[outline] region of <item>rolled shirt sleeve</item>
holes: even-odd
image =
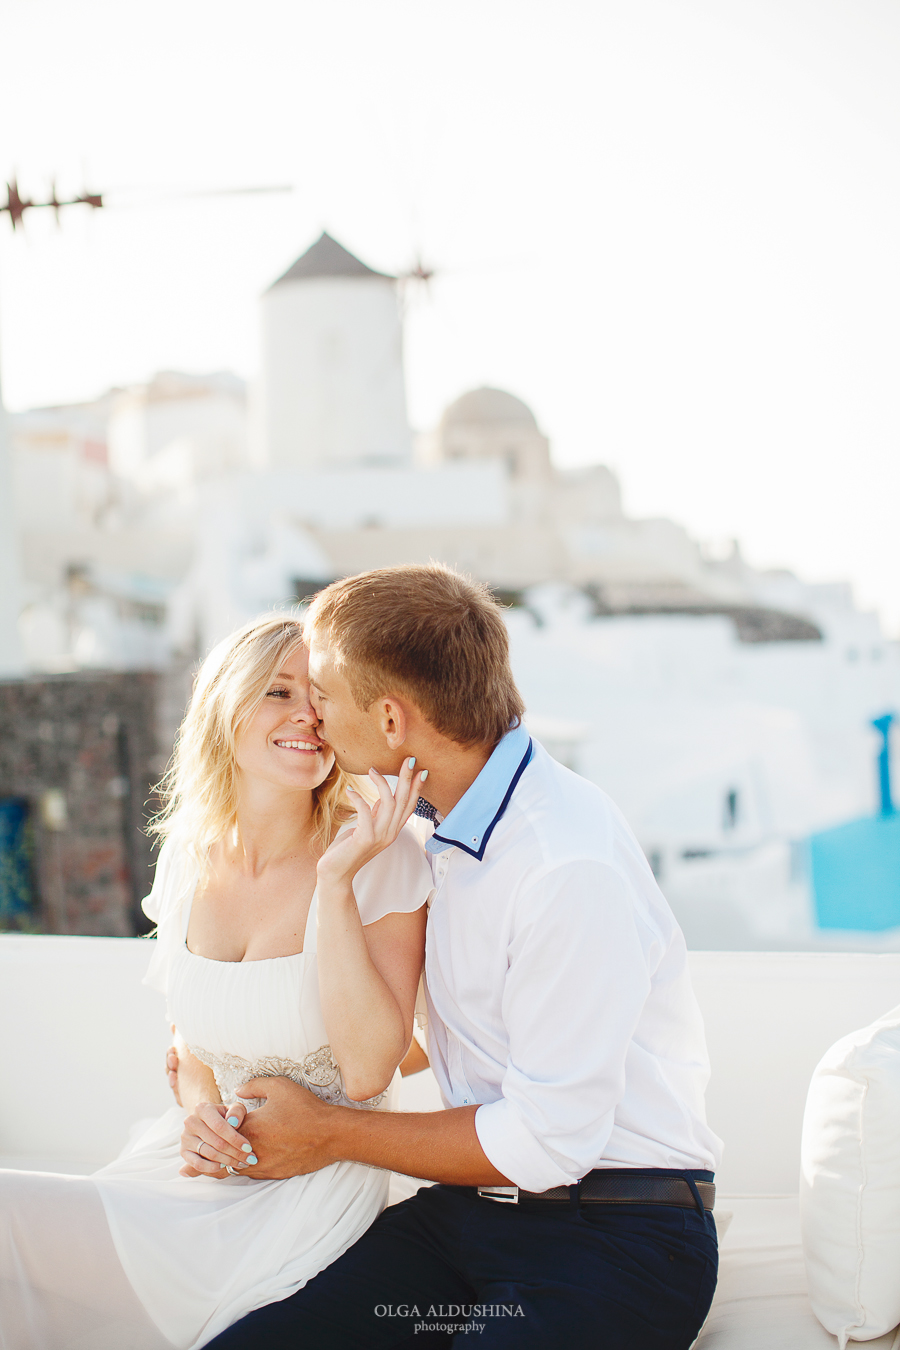
[[[475,1117],[476,1134],[490,1162],[520,1188],[537,1192],[579,1180],[602,1155],[613,1128],[616,1108],[625,1091],[626,1058],[651,987],[651,967],[658,936],[640,910],[631,886],[610,865],[590,860],[570,862],[534,879],[519,901],[508,947],[508,968],[502,998],[502,1017],[508,1032],[508,1060],[500,1099],[480,1106]]]

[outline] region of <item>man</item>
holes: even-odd
[[[523,705],[510,672],[506,628],[490,593],[442,566],[383,569],[332,584],[317,597],[309,613],[310,675],[321,734],[349,772],[395,774],[409,756],[428,769],[427,799],[418,808],[434,825],[426,846],[436,884],[427,926],[426,978],[429,1056],[447,1108],[432,1114],[396,1114],[329,1107],[288,1079],[267,1079],[246,1086],[247,1095],[268,1099],[241,1127],[260,1161],[253,1175],[265,1178],[307,1173],[343,1158],[439,1182],[384,1212],[360,1242],[292,1297],[250,1315],[211,1343],[223,1350],[394,1346],[427,1331],[429,1346],[477,1336],[481,1346],[688,1350],[713,1298],[717,1257],[712,1201],[719,1142],[705,1124],[703,1096],[708,1070],[702,1024],[689,982],[684,940],[626,823],[602,791],[554,762],[521,725]]]

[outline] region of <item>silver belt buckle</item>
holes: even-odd
[[[519,1186],[514,1185],[510,1186],[481,1186],[476,1189],[479,1197],[503,1203],[517,1204],[519,1200]]]

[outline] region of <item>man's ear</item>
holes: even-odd
[[[388,746],[393,750],[399,750],[407,740],[408,726],[408,716],[401,702],[391,695],[377,701],[375,712],[377,724]]]

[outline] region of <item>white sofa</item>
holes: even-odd
[[[900,954],[691,953],[693,977],[706,1022],[713,1072],[708,1097],[709,1120],[727,1146],[718,1181],[718,1217],[724,1231],[719,1289],[697,1350],[803,1350],[838,1345],[815,1319],[806,1300],[797,1203],[800,1129],[807,1087],[815,1064],[833,1042],[900,1003]],[[140,984],[149,954],[144,940],[0,935],[0,1081],[4,1086],[0,1123],[0,1166],[86,1172],[114,1157],[136,1121],[158,1113],[171,1104],[162,1067],[168,1033],[159,996]],[[436,1087],[429,1071],[404,1080],[405,1109],[439,1109]],[[408,1179],[396,1178],[394,1195],[409,1193]],[[890,1336],[867,1344],[885,1350],[893,1342]]]

